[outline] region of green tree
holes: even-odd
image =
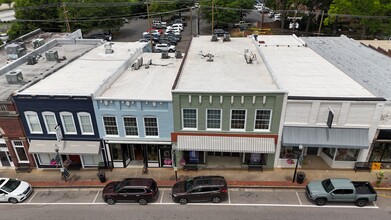
[[[40,28],[45,31],[50,31],[57,32],[62,30],[59,23],[53,21],[57,21],[59,12],[57,6],[60,2],[60,0],[15,0],[14,8],[17,21],[12,24],[10,29],[8,33],[11,39],[13,39],[19,36],[29,32],[35,29]],[[42,8],[41,5],[45,5]]]
[[[224,27],[231,23],[234,23],[240,20],[245,14],[249,13],[251,9],[253,9],[254,4],[254,0],[213,0],[214,4],[214,8],[213,25],[217,27]],[[199,2],[201,7],[201,11],[204,18],[211,22],[212,22],[212,0],[200,0]]]
[[[361,28],[361,39],[365,39],[367,34],[371,35],[375,35],[383,31],[389,36],[391,28],[391,23],[389,22],[389,18],[385,18],[384,22],[380,16],[391,16],[391,1],[387,0],[333,0],[333,2],[330,6],[330,10],[328,11],[329,17],[325,19],[325,25],[335,24],[339,21],[344,20],[349,20],[356,16],[358,19],[359,25]]]

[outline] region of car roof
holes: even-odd
[[[193,178],[193,184],[194,186],[201,185],[220,185],[227,186],[225,178],[221,176],[198,176]]]
[[[151,187],[152,185],[155,181],[153,179],[149,178],[126,178],[122,181],[124,181],[124,187]]]

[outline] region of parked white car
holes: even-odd
[[[184,30],[183,25],[184,24],[176,23],[172,25],[171,24],[172,29],[180,29],[178,30],[183,31]]]
[[[274,20],[276,21],[281,20],[281,14],[280,13],[276,13],[275,15],[274,13]]]
[[[176,49],[174,45],[162,44],[156,44],[155,46],[155,50],[159,52],[175,52]]]
[[[15,179],[7,178],[0,178],[0,202],[10,202],[14,204],[20,202],[21,202],[28,198],[29,195],[33,192],[33,188],[32,187],[29,183]]]

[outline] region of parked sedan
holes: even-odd
[[[178,202],[183,205],[189,202],[202,202],[211,201],[214,203],[219,203],[223,200],[226,200],[228,196],[227,184],[223,176],[199,176],[189,180],[177,182],[172,189],[172,198],[174,202]]]
[[[33,192],[33,188],[32,187],[29,183],[15,179],[7,178],[0,178],[0,202],[10,202],[14,204],[20,202],[21,202],[28,198],[29,195]]]
[[[145,205],[149,202],[156,200],[159,191],[156,183],[153,179],[143,178],[125,178],[124,180],[120,181],[111,182],[106,185],[103,190],[102,195],[103,200],[110,205],[114,204],[118,201],[124,201],[137,202],[141,205]]]
[[[176,49],[175,46],[167,44],[156,44],[155,46],[155,50],[159,52],[175,52]]]

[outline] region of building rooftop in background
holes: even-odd
[[[183,59],[184,58],[175,58],[174,53],[169,53],[169,58],[162,59],[162,53],[143,53],[137,60],[142,60],[143,64],[138,68],[133,67],[128,69],[100,96],[96,99],[134,100],[166,101],[172,101],[171,89],[173,85]]]
[[[348,38],[344,35],[339,37],[301,37],[309,47],[325,59],[340,69],[350,77],[375,95],[391,101],[391,86],[390,88],[391,80],[391,58],[363,45],[358,41]]]
[[[311,47],[307,47],[303,40],[299,39],[294,35],[289,36],[258,36],[259,47],[266,64],[269,68],[281,87],[289,92],[288,96],[321,97],[338,97],[375,98],[373,94],[343,72],[316,52]],[[330,48],[330,43],[316,43],[319,47],[326,48]],[[344,53],[336,54],[335,58],[341,56],[346,57]]]
[[[360,40],[361,43],[367,46],[370,46],[376,49],[380,49],[386,52],[391,51],[391,36],[389,40]],[[391,56],[391,52],[389,52],[389,56]]]
[[[187,56],[174,91],[227,92],[239,92],[243,93],[258,92],[272,92],[281,91],[269,72],[264,63],[257,50],[257,46],[252,38],[233,38],[229,41],[223,41],[221,38],[216,41],[211,41],[212,36],[201,36],[193,38],[188,51]],[[247,63],[251,60],[251,64]]]
[[[29,65],[26,57],[20,58],[7,65],[3,66],[0,70],[0,100],[4,101],[9,100],[10,96],[16,91],[20,91],[32,85],[38,81],[44,78],[68,64],[81,55],[100,44],[99,41],[90,41],[78,44],[72,39],[62,39],[60,40],[52,40],[40,48],[27,55],[33,56],[36,63],[33,65]],[[56,51],[60,59],[61,60],[48,60],[44,54],[48,51]],[[16,73],[20,72],[20,74]]]
[[[57,71],[56,73],[49,76],[28,88],[18,93],[18,95],[37,95],[82,96],[89,96],[99,94],[99,92],[103,91],[126,69],[132,64],[131,62],[143,52],[143,48],[149,43],[130,42],[126,43],[115,42],[117,43],[108,43],[96,47],[84,55]],[[112,53],[106,53],[109,47]]]

